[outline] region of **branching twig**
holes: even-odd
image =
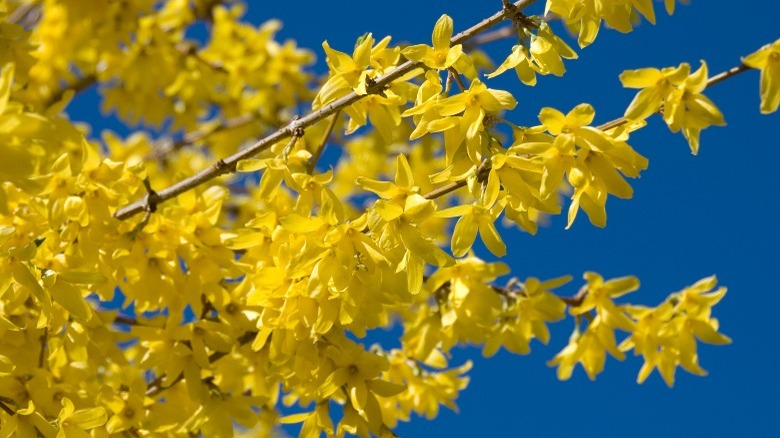
[[[308,127],[365,97],[352,92],[297,120],[290,123],[285,127],[269,135],[247,148],[221,160],[216,164],[190,177],[159,191],[160,201],[164,202],[217,177],[223,174],[225,168],[235,168],[235,164],[239,161],[256,155],[277,143],[293,136],[297,129]],[[367,95],[379,93],[393,82],[422,65],[417,62],[407,61],[399,66],[393,71],[378,78],[367,86]],[[474,26],[454,36],[451,40],[451,45],[461,44],[478,34],[490,29],[505,19],[509,13],[506,8]],[[146,210],[146,200],[142,199],[117,210],[114,215],[118,219],[123,220],[134,216]],[[532,4],[537,0],[522,0],[514,4],[520,11]]]

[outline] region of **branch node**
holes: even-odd
[[[143,181],[144,186],[147,191],[144,202],[145,204],[144,210],[150,213],[156,212],[158,204],[162,202],[162,199],[156,191],[151,188],[151,186],[148,176]]]
[[[235,168],[235,164],[229,164],[223,159],[219,159],[214,165],[215,170],[218,175],[222,175],[234,172],[236,167]]]

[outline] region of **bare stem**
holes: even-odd
[[[319,145],[315,151],[313,156],[309,165],[309,173],[313,172],[316,166],[316,165],[325,149],[329,138],[334,129],[340,115],[340,111],[337,111],[332,117],[324,133]]]
[[[218,125],[207,128],[194,131],[183,136],[180,140],[169,143],[165,146],[155,150],[147,155],[143,160],[164,160],[169,153],[177,151],[187,146],[203,140],[213,134],[228,130],[245,126],[257,121],[257,117],[252,114],[245,115],[226,120]]]
[[[4,411],[9,415],[13,416],[17,413],[2,401],[0,401],[0,409],[1,409]]]
[[[43,329],[40,339],[40,350],[38,360],[38,368],[44,368],[46,357],[46,353],[48,337],[48,327]]]
[[[450,76],[454,79],[458,86],[461,91],[461,92],[466,91],[467,88],[462,80],[461,76],[460,75],[455,68],[451,67],[448,70]]]
[[[234,169],[238,161],[254,156],[268,149],[273,145],[290,137],[299,129],[308,127],[327,117],[328,117],[362,99],[366,95],[359,95],[352,92],[299,119],[290,122],[286,127],[282,128],[260,140],[251,146],[219,161],[213,165],[193,175],[158,192],[161,203],[226,173],[228,169]],[[455,36],[451,40],[452,45],[461,44],[478,34],[483,32],[495,26],[512,13],[505,8]],[[408,61],[398,66],[395,70],[378,78],[367,87],[367,95],[379,93],[393,82],[423,64],[416,62]],[[114,217],[123,221],[146,210],[146,199],[141,199],[115,211]],[[515,3],[514,11],[525,9],[537,0],[521,0]]]

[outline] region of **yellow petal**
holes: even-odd
[[[413,174],[406,157],[404,154],[399,154],[397,157],[395,182],[397,186],[406,188],[410,188],[414,186]]]
[[[479,224],[475,215],[470,213],[462,216],[457,222],[452,235],[451,244],[453,255],[457,257],[460,257],[466,254],[472,246],[476,238],[479,228]]]
[[[453,20],[446,14],[440,17],[435,26],[433,31],[432,38],[433,48],[438,51],[442,51],[448,49],[450,45],[450,40],[453,33],[454,25]]]
[[[560,134],[563,128],[564,124],[565,117],[563,113],[553,108],[545,107],[540,112],[538,117],[541,122],[547,129],[551,134],[556,135]]]
[[[486,216],[481,216],[479,220],[479,231],[482,241],[491,252],[498,257],[503,257],[506,253],[506,246],[503,241],[494,224],[492,219]]]

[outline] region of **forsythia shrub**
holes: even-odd
[[[270,21],[258,27],[241,21],[245,3],[219,0],[128,0],[123,2],[67,0],[0,0],[0,436],[231,436],[235,433],[268,434],[280,423],[303,423],[301,436],[390,435],[397,423],[416,415],[435,417],[441,405],[453,408],[471,363],[449,365],[449,350],[460,344],[478,344],[489,357],[501,349],[528,355],[532,341],[549,342],[548,324],[572,317],[576,327],[568,343],[550,362],[563,380],[580,364],[592,379],[603,370],[607,354],[620,359],[629,351],[644,358],[639,383],[655,370],[672,386],[677,366],[699,375],[697,343],[726,344],[711,310],[727,291],[710,276],[682,289],[652,308],[614,301],[640,288],[637,277],[607,278],[587,271],[578,293],[560,292],[573,278],[496,280],[510,272],[506,263],[481,261],[471,248],[478,237],[497,258],[507,251],[496,223],[502,216],[533,235],[540,221],[567,208],[569,227],[582,210],[594,226],[605,227],[608,196],[633,197],[628,178],[637,178],[649,163],[628,141],[657,112],[673,132],[682,132],[695,155],[701,130],[724,123],[724,116],[706,95],[708,87],[749,69],[760,69],[761,113],[775,112],[780,104],[780,40],[757,50],[732,69],[712,76],[705,63],[626,71],[619,77],[625,86],[639,90],[622,118],[594,127],[595,109],[587,103],[564,109],[543,108],[534,126],[520,126],[502,116],[518,104],[510,92],[491,88],[490,78],[514,70],[522,84],[534,86],[538,75],[561,75],[578,52],[547,24],[557,18],[577,36],[580,48],[594,42],[602,23],[626,33],[640,20],[656,20],[652,0],[551,0],[496,4],[498,13],[456,35],[454,21],[444,14],[434,25],[430,43],[402,47],[367,33],[350,49],[322,44],[330,74],[318,79],[310,69],[316,53],[276,39],[279,22]],[[107,131],[99,139],[64,114],[76,92],[99,86],[104,111],[115,112],[126,124],[155,127],[158,137],[142,131],[123,139]],[[469,40],[505,22],[515,46],[496,67]],[[400,348],[388,350],[354,341],[396,320],[404,327]],[[343,149],[331,171],[315,166],[332,134]],[[204,44],[185,37],[190,26],[209,22]],[[278,405],[299,406],[298,413],[280,418]],[[536,2],[541,16],[525,13]],[[670,15],[676,2],[665,0]]]

